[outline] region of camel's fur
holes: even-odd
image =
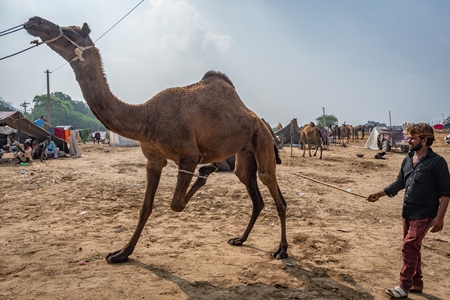
[[[75,74],[85,99],[93,113],[109,129],[126,137],[140,141],[142,151],[147,160],[147,186],[138,224],[130,240],[123,248],[108,254],[106,258],[109,263],[125,262],[133,252],[147,220],[152,213],[153,203],[162,172],[168,159],[174,161],[179,167],[177,182],[171,204],[171,210],[182,211],[192,196],[206,181],[206,177],[215,170],[214,166],[206,165],[199,169],[200,176],[188,191],[188,189],[197,166],[219,161],[236,154],[235,174],[246,187],[253,204],[253,209],[249,224],[241,236],[228,240],[229,244],[239,246],[246,241],[264,205],[258,186],[258,177],[269,190],[275,202],[281,225],[281,241],[273,256],[279,258],[286,258],[288,246],[286,236],[286,202],[278,186],[276,175],[276,162],[278,153],[269,130],[259,117],[244,105],[229,78],[220,72],[208,71],[200,82],[187,86],[167,89],[159,93],[143,104],[133,105],[120,101],[110,90],[104,75],[100,55],[97,48],[84,49],[94,44],[89,36],[90,30],[86,22],[81,28],[76,26],[62,27],[63,36],[58,37],[60,33],[60,27],[40,17],[33,17],[23,25],[29,34],[48,42],[48,46],[69,62]]]

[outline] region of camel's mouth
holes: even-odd
[[[24,23],[23,27],[29,34],[33,36],[37,36],[41,37],[42,33],[46,33],[49,34],[53,31],[59,32],[59,26],[49,21],[39,17],[33,17],[28,20],[28,21]]]

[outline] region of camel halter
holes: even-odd
[[[45,41],[39,42],[37,40],[30,42],[36,44],[36,46],[37,46],[44,43],[47,44],[51,43],[57,40],[62,37],[63,37],[71,43],[76,47],[74,51],[76,56],[71,60],[68,62],[73,62],[77,60],[84,61],[86,60],[82,57],[84,51],[89,49],[95,46],[94,44],[91,45],[86,47],[82,46],[80,46],[69,38],[64,34],[61,27],[59,27],[59,31],[60,31],[59,35],[55,37]]]

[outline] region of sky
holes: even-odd
[[[398,125],[408,122],[426,122],[434,125],[450,115],[450,1],[438,0],[380,0],[376,1],[362,0],[164,0],[74,0],[0,0],[0,32],[21,24],[33,16],[39,16],[61,26],[82,25],[85,21],[92,29],[91,36],[102,56],[104,70],[112,92],[123,101],[132,104],[143,103],[165,88],[188,85],[199,81],[208,70],[218,70],[229,76],[244,103],[274,128],[280,122],[284,127],[295,117],[301,126],[325,114],[334,116],[342,123],[356,125],[374,121],[391,125]],[[24,102],[32,103],[34,96],[47,93],[45,70],[50,70],[50,92],[64,92],[74,100],[84,100],[70,65],[45,44],[0,61],[0,98],[18,108]],[[36,39],[23,30],[0,37],[0,58],[30,47],[29,42]],[[126,17],[112,29],[110,28],[128,13]]]

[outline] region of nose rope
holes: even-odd
[[[57,40],[62,37],[63,37],[76,47],[74,51],[76,56],[71,60],[69,61],[72,62],[77,60],[84,61],[86,60],[82,57],[84,51],[94,47],[94,44],[86,47],[82,46],[80,46],[64,34],[61,27],[59,29],[60,32],[59,35],[55,37],[45,41],[39,42],[36,40],[30,42],[36,44],[36,46],[43,44],[43,43],[48,44],[53,42]]]

